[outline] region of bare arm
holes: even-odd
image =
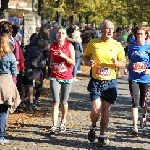
[[[60,54],[59,52],[60,57],[64,58],[67,62],[68,63],[74,66],[75,66],[75,53],[74,48],[72,44],[71,43],[69,47],[70,51],[70,57],[66,56],[60,49]]]
[[[80,39],[81,38],[77,38],[71,39],[73,38],[67,38],[67,41],[72,42],[78,42],[76,43],[81,42]]]
[[[87,66],[92,67],[95,65],[95,60],[91,60],[91,59],[87,57],[83,57],[82,59],[85,63]]]
[[[116,67],[124,69],[126,65],[126,63],[122,61],[118,61],[117,59],[112,58],[112,60],[114,64]]]

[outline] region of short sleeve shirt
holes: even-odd
[[[115,40],[113,39],[112,38],[109,42],[105,42],[103,41],[99,38],[95,38],[88,43],[87,48],[84,53],[83,56],[83,57],[87,57],[93,60],[95,60],[96,63],[92,68],[91,76],[95,79],[100,80],[107,80],[116,79],[116,68],[112,60],[112,58],[116,58],[119,61],[126,61],[125,54],[124,50],[121,44]]]

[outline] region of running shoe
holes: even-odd
[[[50,130],[50,136],[55,136],[56,132],[55,134],[56,130],[56,126],[52,126]]]
[[[144,116],[143,114],[143,117],[141,121],[140,122],[140,126],[143,130],[144,127],[146,127],[146,122],[147,112]]]
[[[4,139],[5,138],[1,139],[0,140],[0,144],[5,144],[10,143],[10,140]]]
[[[66,126],[64,122],[62,122],[60,123],[59,132],[62,133],[66,131]]]
[[[90,131],[88,133],[88,139],[90,142],[94,142],[95,140],[95,128],[91,126],[90,129]]]
[[[132,135],[135,137],[139,136],[138,135],[138,130],[137,125],[134,125],[132,129]]]
[[[104,137],[98,137],[98,146],[101,147],[106,146],[106,144],[104,140]]]
[[[29,105],[29,109],[30,111],[37,110],[38,110],[38,105],[37,107],[34,103],[33,105]]]

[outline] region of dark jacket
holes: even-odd
[[[66,39],[70,42],[71,42],[74,47],[75,52],[75,56],[76,58],[80,58],[82,55],[83,49],[82,51],[81,45],[82,45],[80,41],[76,39],[68,38]]]
[[[27,50],[26,50],[24,54],[25,60],[25,71],[24,76],[28,77],[30,79],[36,79],[37,76],[40,76],[40,78],[42,74],[42,70],[45,66],[46,68],[46,58],[47,58],[44,53],[44,51],[41,51],[38,47],[34,46],[31,47]]]
[[[28,48],[32,47],[33,46],[38,46],[38,41],[41,39],[37,36],[33,37],[28,46]],[[45,56],[48,58],[49,53],[49,49],[43,51]]]

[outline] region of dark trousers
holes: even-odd
[[[0,139],[3,139],[6,135],[5,126],[6,128],[7,115],[8,105],[0,104]]]
[[[19,74],[17,74],[17,82],[16,86],[18,91],[20,95],[21,98],[22,92],[22,72],[19,72]]]
[[[35,87],[36,90],[35,95],[35,100],[38,100],[41,94],[42,90],[42,86],[38,85],[40,86]]]

